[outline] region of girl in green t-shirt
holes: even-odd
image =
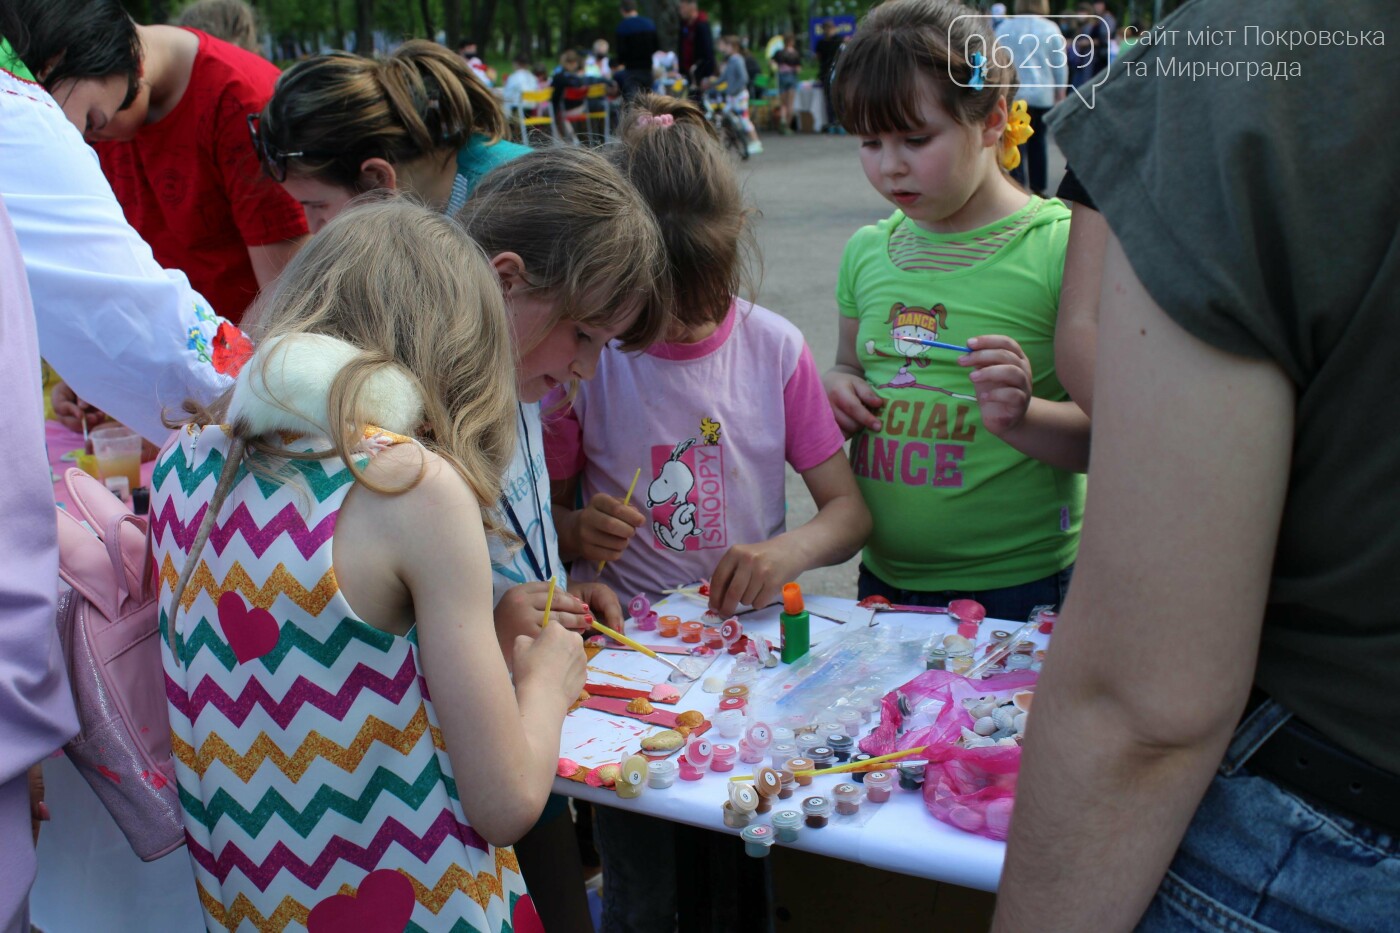
[[[1061,603],[1076,552],[1089,438],[1089,420],[1068,397],[1054,374],[1053,335],[1070,216],[1062,203],[1029,195],[1007,176],[1030,129],[1024,102],[1011,103],[1018,82],[1009,57],[968,7],[934,0],[893,0],[871,11],[843,52],[832,86],[845,127],[861,139],[860,158],[868,181],[899,210],[886,220],[858,231],[845,249],[839,279],[840,332],[836,364],[825,378],[828,396],[852,447],[852,463],[876,526],[863,554],[859,593],[933,606],[963,595],[980,600],[993,618],[1024,619],[1035,606]]]

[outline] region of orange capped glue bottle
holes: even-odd
[[[784,663],[793,663],[808,652],[810,645],[810,617],[804,606],[802,591],[797,583],[791,582],[782,586],[783,604],[783,611],[780,615],[781,647],[781,658]]]

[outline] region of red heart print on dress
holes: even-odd
[[[323,900],[310,912],[307,922],[308,933],[345,933],[352,930],[358,933],[402,933],[411,918],[415,902],[414,889],[408,877],[396,870],[382,869],[369,873],[361,884],[356,895],[337,894]]]
[[[279,628],[271,613],[264,609],[248,607],[244,600],[236,591],[226,591],[219,598],[217,608],[219,622],[225,637],[239,662],[246,663],[269,653],[276,645],[280,636]]]
[[[545,933],[545,929],[534,905],[531,896],[527,894],[518,899],[512,911],[512,923],[513,933]]]

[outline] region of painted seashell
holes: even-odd
[[[710,676],[705,678],[702,684],[702,689],[705,693],[718,694],[723,691],[725,684],[724,678],[717,676]]]
[[[627,703],[626,710],[630,713],[641,715],[647,715],[655,712],[654,708],[647,698],[643,697],[635,697]]]
[[[558,761],[556,772],[558,776],[566,778],[571,778],[580,770],[581,766],[574,760],[567,758],[561,757]]]
[[[979,623],[986,618],[986,609],[979,602],[969,599],[952,600],[948,605],[948,613],[961,622]]]
[[[1017,709],[1023,712],[1029,712],[1032,705],[1034,695],[1034,691],[1021,691],[1014,694],[1012,698],[1013,703]]]
[[[987,736],[997,731],[997,727],[992,717],[988,716],[984,716],[976,720],[973,726],[973,732],[980,736]]]
[[[1015,717],[1021,713],[1013,706],[1008,705],[998,708],[991,713],[991,717],[998,730],[1003,730],[1012,728]]]
[[[644,750],[653,751],[672,751],[680,747],[685,742],[685,738],[678,732],[674,730],[665,730],[644,738],[641,742],[641,746]]]
[[[686,726],[693,729],[703,725],[705,719],[703,714],[696,710],[688,710],[680,713],[676,716],[676,724]]]
[[[683,738],[688,738],[692,731],[692,727],[676,724],[674,731],[678,732]]]
[[[667,703],[673,703],[678,701],[681,695],[679,691],[675,686],[668,684],[656,684],[650,693],[650,699],[653,701]]]
[[[578,696],[575,702],[580,704],[585,702],[591,699],[591,695],[585,690],[582,690]]]
[[[595,769],[602,786],[609,787],[614,787],[621,777],[622,772],[621,765],[616,763],[602,765]]]
[[[943,647],[951,653],[971,653],[975,647],[975,643],[970,639],[964,636],[957,634],[950,634],[944,637]]]

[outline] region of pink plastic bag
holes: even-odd
[[[920,757],[928,761],[923,789],[926,807],[935,818],[966,831],[1001,841],[1007,837],[1020,763],[1021,747],[962,748],[956,745],[964,729],[974,724],[962,700],[981,697],[1008,699],[1015,693],[1034,688],[1038,674],[1026,671],[992,676],[975,681],[946,671],[929,670],[883,697],[880,724],[860,743],[861,751],[876,756],[914,747],[929,746]]]

